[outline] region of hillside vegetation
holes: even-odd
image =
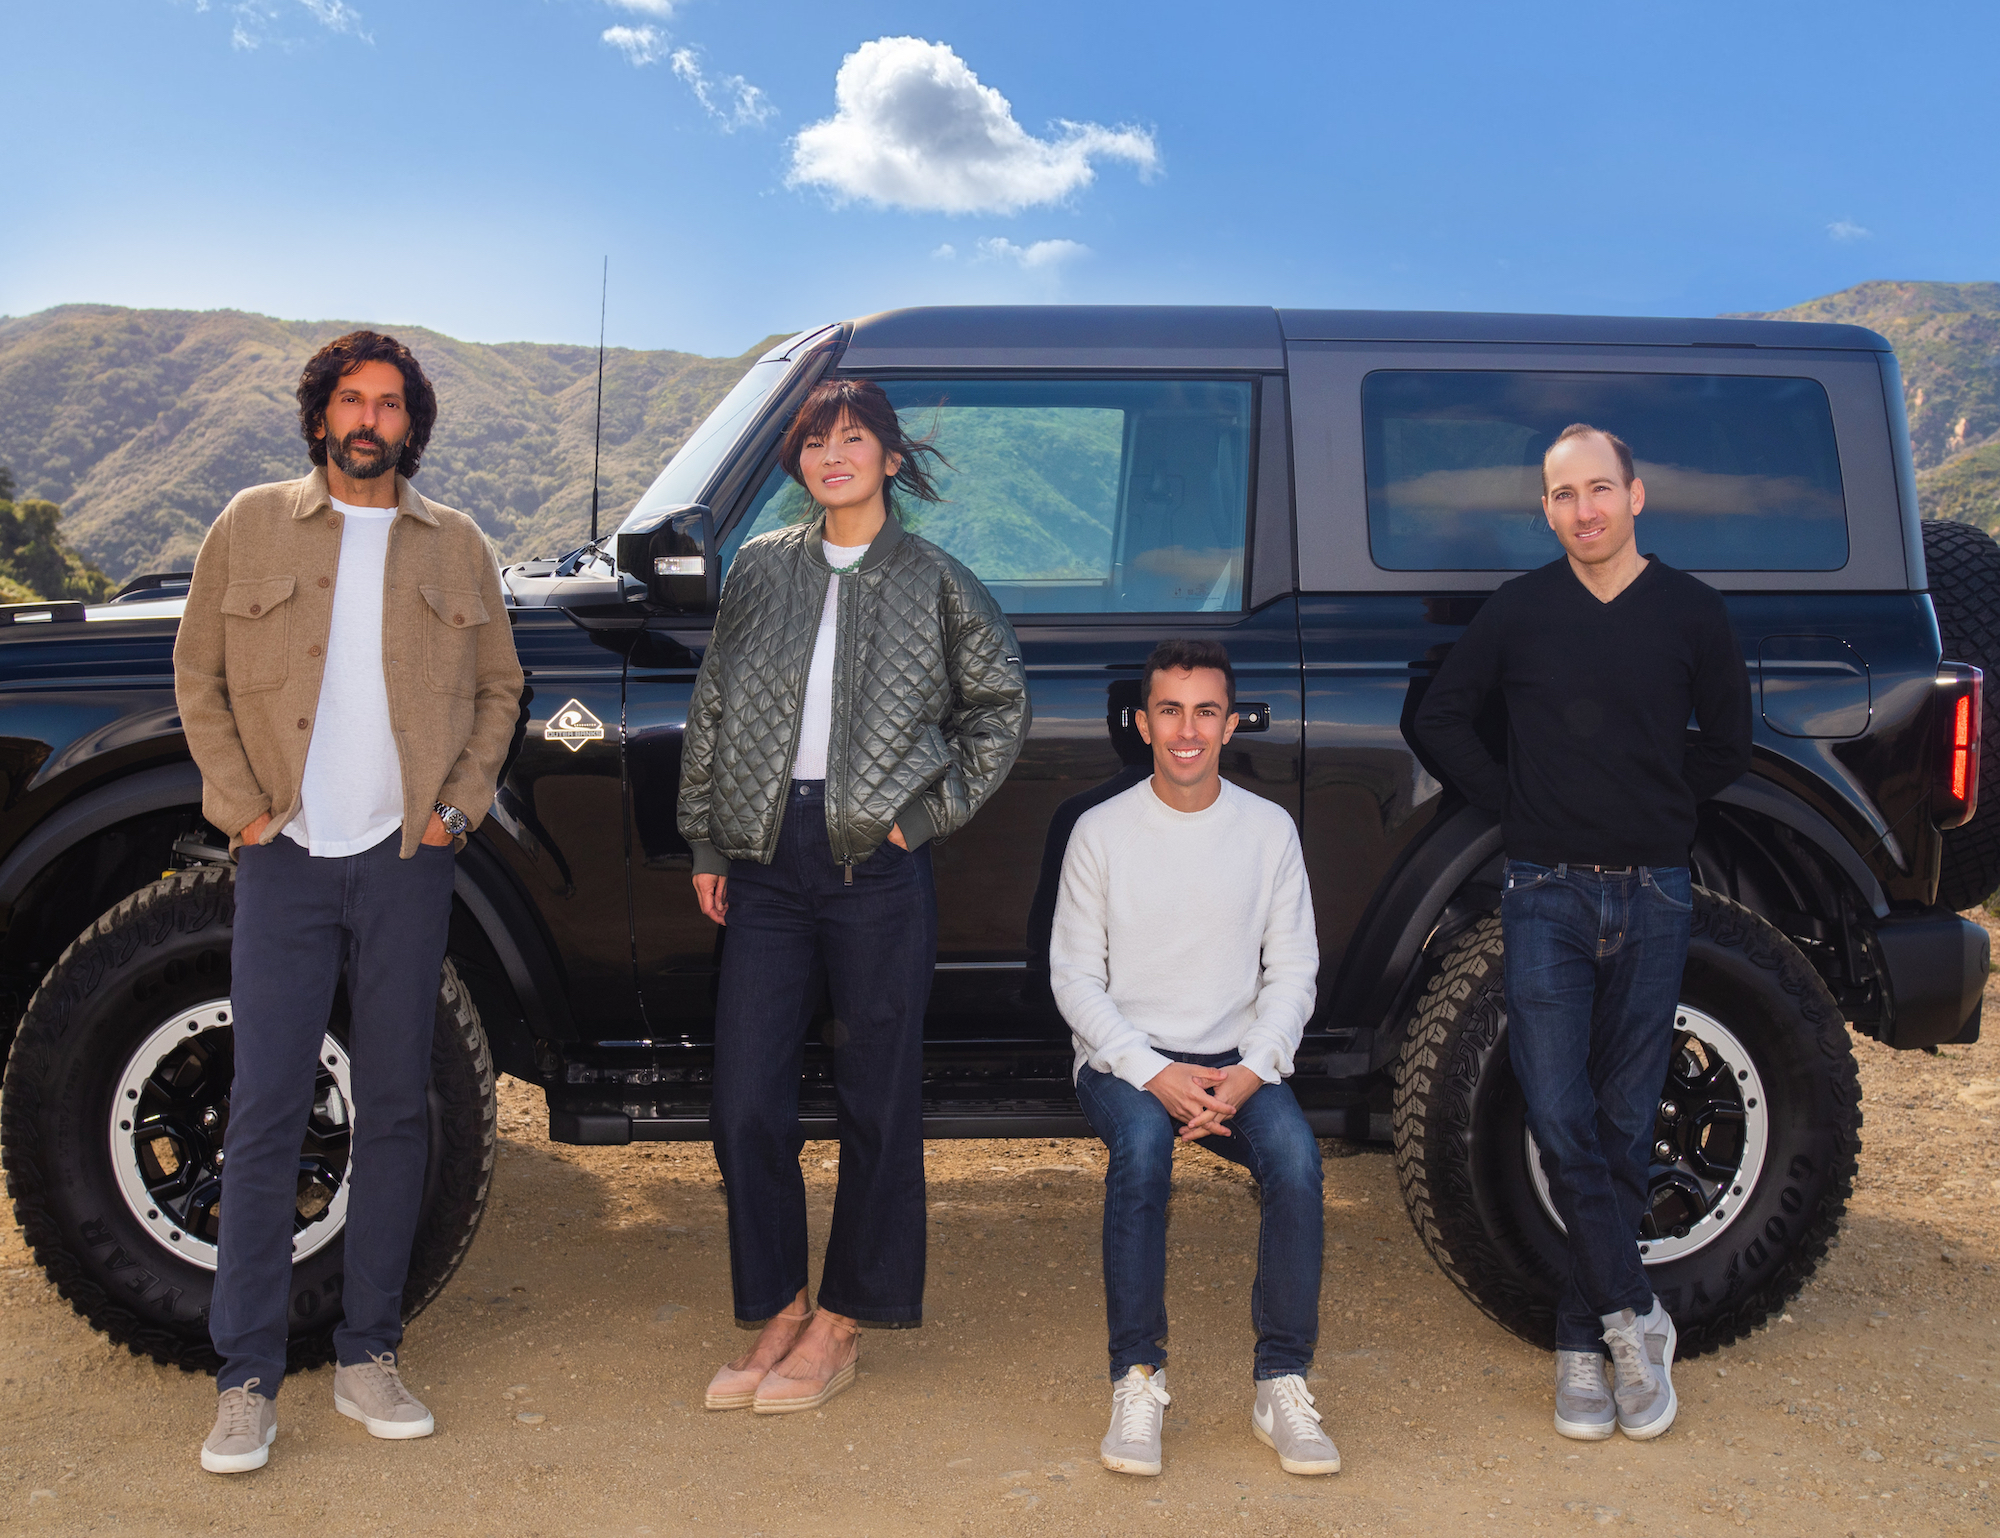
[[[81,558],[121,581],[139,571],[188,567],[207,527],[236,489],[305,472],[293,393],[304,359],[354,321],[293,322],[241,312],[148,311],[74,304],[0,322],[0,459],[15,469],[23,506],[56,503],[64,510],[61,535]],[[419,327],[384,326],[415,350],[440,390],[440,422],[416,485],[428,496],[469,512],[511,558],[563,552],[586,537],[597,355],[589,346],[466,343]],[[2000,283],[1871,282],[1760,318],[1850,322],[1882,332],[1899,352],[1924,512],[2000,531]],[[613,529],[694,427],[772,339],[729,359],[613,348],[606,356],[600,527]],[[1033,519],[1012,498],[1011,557],[1026,569],[1054,572],[1093,525],[1094,446],[1063,443],[1063,453],[1002,465],[960,443],[952,504],[925,512],[940,537],[970,506],[985,475],[1000,472],[1015,492],[1032,487]],[[0,525],[0,547],[16,536]]]
[[[0,460],[11,465],[24,494],[63,505],[68,541],[114,577],[189,566],[207,528],[234,492],[248,485],[296,477],[309,469],[292,394],[305,359],[356,321],[293,322],[240,312],[147,311],[74,304],[0,322]],[[379,326],[411,346],[439,391],[440,419],[415,485],[426,495],[471,514],[510,558],[568,550],[587,537],[597,356],[593,347],[527,343],[471,344],[414,326]],[[609,350],[605,368],[600,527],[612,530],[691,431],[768,342],[728,360],[668,351]]]
[[[1902,374],[1923,514],[1975,524],[1991,532],[2000,529],[2000,283],[1949,283],[1876,281],[1784,310],[1745,318],[1849,323],[1866,326],[1884,335],[1895,347]]]

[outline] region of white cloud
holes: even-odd
[[[284,18],[297,12],[279,0],[233,0],[224,8],[231,18],[231,45],[238,50],[255,50],[270,42],[284,50],[298,46],[298,39],[284,31]],[[295,0],[296,6],[327,31],[354,36],[359,41],[372,45],[375,38],[362,27],[362,15],[344,0]],[[207,0],[196,0],[195,11],[202,14],[212,9]]]
[[[696,50],[684,47],[673,51],[670,64],[675,75],[687,84],[705,111],[721,122],[724,132],[734,132],[737,128],[760,125],[777,114],[760,87],[748,83],[741,75],[724,75],[711,80],[703,73]]]
[[[360,14],[342,0],[299,0],[300,4],[324,27],[336,33],[351,33],[371,41],[360,29]]]
[[[793,141],[789,184],[825,187],[839,201],[858,199],[916,210],[952,213],[1013,213],[1023,208],[1060,202],[1095,180],[1094,159],[1125,160],[1147,179],[1159,169],[1160,156],[1152,134],[1136,128],[1061,121],[1056,136],[1037,139],[1019,125],[1005,96],[983,84],[949,46],[912,37],[884,37],[864,44],[844,59],[836,76],[836,114],[804,129]]]
[[[675,9],[677,0],[606,0],[615,8],[663,19],[670,19]]]
[[[956,258],[957,252],[955,247],[949,243],[942,243],[931,252],[931,256],[935,259],[944,260],[951,260]]]
[[[1839,243],[1849,243],[1872,238],[1872,231],[1847,218],[1843,218],[1827,225],[1827,231],[1831,239]]]
[[[1025,270],[1054,270],[1066,263],[1090,254],[1090,248],[1081,243],[1065,239],[1053,239],[1037,241],[1024,247],[1002,237],[987,237],[976,242],[977,260],[1011,261]]]
[[[649,65],[666,56],[667,46],[670,40],[668,35],[651,26],[631,27],[620,25],[603,30],[600,40],[624,53],[628,61],[635,67]]]

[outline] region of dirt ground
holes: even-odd
[[[291,1379],[278,1403],[281,1431],[266,1471],[223,1479],[200,1471],[195,1454],[214,1414],[211,1384],[114,1351],[48,1287],[11,1222],[0,1233],[0,1525],[5,1533],[634,1535],[1281,1533],[1745,1532],[1863,1537],[1996,1531],[2000,1520],[2000,985],[1989,984],[1986,1042],[1901,1055],[1857,1039],[1867,1116],[1860,1179],[1840,1245],[1783,1319],[1731,1349],[1679,1365],[1679,1423],[1655,1443],[1569,1444],[1551,1431],[1552,1361],[1487,1322],[1433,1267],[1404,1216],[1387,1150],[1327,1144],[1328,1245],[1315,1390],[1345,1464],[1333,1478],[1288,1477],[1251,1434],[1248,1300],[1257,1213],[1252,1186],[1231,1165],[1185,1150],[1171,1223],[1172,1393],[1160,1479],[1113,1475],[1095,1459],[1109,1413],[1097,1230],[1103,1153],[1084,1140],[931,1144],[929,1313],[923,1330],[864,1335],[861,1381],[820,1413],[782,1418],[703,1412],[702,1390],[714,1367],[746,1346],[730,1317],[723,1201],[706,1144],[578,1150],[549,1144],[538,1094],[503,1082],[501,1154],[492,1203],[466,1266],[405,1340],[408,1379],[437,1414],[439,1433],[422,1442],[380,1443],[332,1410],[330,1369]],[[805,1156],[816,1236],[832,1205],[832,1145],[810,1144]]]

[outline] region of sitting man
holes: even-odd
[[[1322,1178],[1318,1143],[1284,1078],[1315,1002],[1318,952],[1311,898],[1298,837],[1284,809],[1221,780],[1220,756],[1236,725],[1234,673],[1224,647],[1211,640],[1172,640],[1155,648],[1141,676],[1138,723],[1153,755],[1153,775],[1081,816],[1065,855],[1049,958],[1053,995],[1074,1036],[1078,1099],[1110,1153],[1102,1240],[1114,1408],[1101,1459],[1113,1471],[1158,1475],[1165,1386],[1166,1213],[1176,1141],[1194,1142],[1246,1167],[1262,1189],[1261,1231],[1250,1312],[1258,1335],[1252,1429],[1291,1474],[1332,1474],[1341,1465],[1305,1382],[1316,1342],[1323,1242]]]

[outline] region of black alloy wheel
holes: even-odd
[[[164,878],[119,903],[64,952],[30,1002],[9,1057],[0,1105],[0,1156],[16,1215],[36,1259],[80,1316],[131,1352],[196,1372],[218,1365],[206,1331],[216,1263],[217,1203],[224,1190],[233,1052],[229,959],[234,912],[234,868],[213,866]],[[442,970],[433,1032],[429,1161],[403,1306],[406,1320],[436,1297],[461,1262],[477,1229],[490,1188],[497,1132],[494,1070],[475,1008],[449,961]],[[346,1052],[347,1016],[343,989],[328,1024],[300,1155],[294,1228],[288,1369],[310,1368],[329,1361],[340,1308],[352,1128],[357,1115]]]
[[[1691,943],[1677,1014],[1675,1048],[1656,1117],[1651,1203],[1637,1236],[1650,1281],[1676,1322],[1682,1356],[1694,1356],[1734,1341],[1781,1311],[1815,1271],[1837,1231],[1856,1172],[1861,1116],[1857,1067],[1838,1007],[1809,963],[1780,932],[1742,906],[1696,887]],[[1398,1064],[1393,1125],[1399,1180],[1417,1234],[1448,1277],[1486,1314],[1533,1344],[1553,1348],[1556,1305],[1566,1270],[1566,1247],[1507,1051],[1501,924],[1494,913],[1428,960]]]

